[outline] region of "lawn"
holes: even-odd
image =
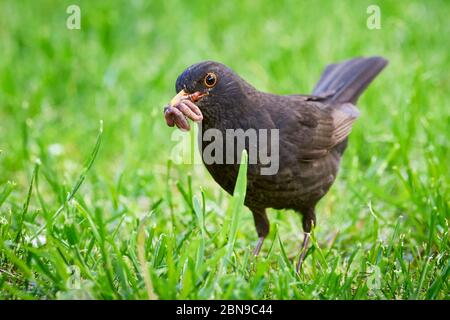
[[[450,107],[448,98],[450,83],[449,1],[437,1],[229,1],[0,1],[0,299],[449,299],[450,135]],[[302,240],[301,218],[292,211],[270,210],[271,232],[257,260],[251,254],[257,239],[250,210],[242,206],[242,192],[245,188],[245,165],[234,198],[222,191],[201,164],[180,164],[177,138],[194,138],[165,125],[162,109],[174,94],[177,75],[193,62],[213,60],[225,63],[260,90],[282,94],[311,92],[325,65],[356,56],[381,55],[391,62],[357,103],[362,113],[353,129],[337,181],[318,205],[313,241],[300,274],[296,274],[294,262]],[[81,10],[81,30],[66,28],[66,8],[75,3]],[[367,28],[367,7],[376,3],[381,9],[381,29]]]

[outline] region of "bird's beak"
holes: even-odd
[[[190,95],[183,90],[181,90],[178,94],[173,97],[170,102],[170,106],[173,106],[180,102],[181,100],[185,99]]]
[[[193,102],[197,102],[204,96],[208,95],[208,92],[202,92],[198,91],[191,94],[189,94],[183,90],[181,90],[178,94],[174,96],[170,102],[170,106],[173,106],[180,102],[180,101],[184,99],[188,99]]]

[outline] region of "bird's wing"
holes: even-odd
[[[342,142],[350,133],[354,122],[358,117],[360,113],[358,109],[353,104],[349,103],[344,103],[332,109],[331,115],[333,120],[333,128],[334,128],[331,139],[332,148],[333,147]]]
[[[289,127],[286,138],[291,140],[290,142],[297,145],[298,154],[296,155],[302,160],[310,160],[319,158],[324,156],[337,145],[345,140],[351,131],[352,125],[359,115],[358,109],[353,105],[349,103],[340,104],[335,106],[326,106],[320,103],[301,103],[300,105],[289,109],[294,114],[293,121],[298,124]],[[288,126],[281,127],[287,128]]]
[[[296,99],[296,100],[309,101],[323,101],[330,97],[331,95],[327,93],[322,94],[324,95],[313,95],[299,94],[295,94],[287,95],[287,97],[292,97]]]

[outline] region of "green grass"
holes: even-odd
[[[92,298],[97,299],[230,299],[449,299],[449,194],[450,106],[448,102],[450,57],[448,1],[304,1],[300,2],[212,1],[122,1],[29,1],[0,1],[0,299]],[[377,54],[390,59],[390,64],[359,101],[361,115],[353,130],[337,181],[317,208],[318,222],[302,274],[296,275],[292,259],[297,255],[302,237],[300,218],[294,212],[270,210],[271,232],[257,261],[250,255],[257,239],[250,212],[242,204],[245,173],[233,198],[219,188],[201,165],[181,165],[169,160],[175,141],[162,116],[162,108],[173,95],[176,76],[188,65],[209,58],[229,65],[259,89],[282,94],[310,92],[325,64],[356,56]],[[377,2],[382,11],[381,30],[366,29],[366,6]],[[66,30],[67,5],[80,4],[82,17],[82,30]]]

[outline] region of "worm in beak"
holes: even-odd
[[[197,92],[190,94],[186,93],[183,89],[177,95],[172,98],[169,105],[164,108],[164,113],[166,122],[168,126],[172,127],[175,125],[180,129],[184,131],[189,131],[190,127],[189,123],[187,119],[188,118],[195,122],[203,121],[203,116],[199,108],[193,103],[200,100],[200,98],[207,94],[199,92]]]

